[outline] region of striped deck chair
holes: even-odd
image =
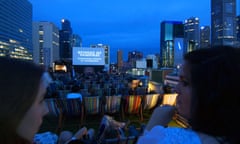
[[[120,108],[122,96],[120,95],[115,95],[113,96],[105,96],[106,103],[104,107],[104,113],[112,114],[115,113],[120,112]]]
[[[126,96],[122,99],[124,99],[124,102],[122,106],[122,117],[123,121],[125,117],[125,113],[128,114],[138,114],[140,118],[140,121],[143,121],[142,105],[142,96],[140,95],[128,95],[130,96]]]
[[[172,93],[168,94],[164,94],[163,97],[162,105],[168,105],[175,106],[176,104],[176,99],[178,94],[176,93]]]
[[[48,114],[49,115],[58,117],[60,115],[60,111],[59,107],[55,98],[48,98],[44,100],[47,106],[49,111]]]
[[[101,105],[100,100],[100,96],[90,96],[86,97],[83,97],[84,103],[85,116],[85,120],[87,119],[87,115],[92,115],[101,114],[101,112],[100,108],[101,110],[100,103]]]
[[[159,98],[159,94],[148,94],[144,96],[143,99],[143,110],[150,110],[156,107],[158,103]]]
[[[58,124],[57,124],[55,132],[58,133],[59,133],[62,127],[62,109],[59,107],[58,102],[56,98],[48,98],[44,100],[48,108],[48,112],[49,111],[46,117],[45,116],[46,120],[48,117],[53,117],[57,119],[58,119]]]
[[[66,118],[76,117],[79,118],[79,126],[82,126],[84,115],[84,108],[83,104],[79,98],[70,99],[64,98],[59,98],[58,100],[57,98],[59,106],[61,107],[63,116],[62,119],[62,124]]]
[[[189,128],[190,126],[189,121],[178,113],[176,113],[174,119],[178,125],[182,126],[180,127]]]

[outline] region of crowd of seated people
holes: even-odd
[[[141,87],[141,88],[137,86],[133,88],[131,85],[131,81],[132,79],[130,75],[124,74],[111,74],[104,72],[99,72],[95,73],[77,73],[75,77],[73,78],[72,79],[71,74],[67,73],[51,73],[53,80],[53,82],[49,85],[48,90],[47,96],[45,96],[49,98],[52,97],[61,97],[66,96],[67,93],[72,91],[72,87],[79,87],[79,91],[82,95],[83,97],[86,96],[103,96],[120,95],[124,96],[127,95],[146,94],[147,92],[147,87]]]

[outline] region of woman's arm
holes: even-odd
[[[166,106],[160,106],[155,108],[146,126],[146,130],[149,131],[155,126],[157,125],[166,126],[167,126],[170,121],[171,121],[176,109],[174,106],[170,106],[164,105]]]

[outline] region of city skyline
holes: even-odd
[[[117,50],[122,50],[124,54],[124,60],[126,60],[127,54],[128,52],[133,50],[142,51],[144,55],[159,53],[160,49],[160,23],[165,20],[176,21],[183,21],[191,17],[198,17],[200,20],[200,26],[210,25],[210,0],[204,0],[197,4],[195,1],[183,1],[171,0],[167,3],[159,0],[153,0],[146,2],[142,0],[133,0],[131,1],[123,0],[119,2],[107,0],[99,1],[89,1],[68,0],[70,1],[62,0],[55,1],[41,0],[28,0],[32,3],[33,9],[33,21],[49,21],[55,23],[61,30],[61,19],[68,19],[71,23],[73,33],[81,36],[83,47],[88,47],[92,44],[102,43],[110,46],[111,63],[116,61]]]

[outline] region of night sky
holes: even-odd
[[[124,50],[124,60],[126,60],[128,51],[138,50],[143,52],[145,57],[148,54],[154,54],[159,53],[160,46],[160,23],[165,20],[182,21],[191,17],[198,17],[200,20],[200,26],[210,25],[210,0],[203,0],[199,1],[193,0],[169,0],[165,1],[161,0],[29,0],[33,6],[33,21],[51,21],[61,29],[61,19],[65,18],[70,21],[74,33],[81,36],[83,47],[88,47],[92,44],[96,44],[100,43],[109,45],[110,47],[111,62],[116,62],[116,56],[117,50]]]

